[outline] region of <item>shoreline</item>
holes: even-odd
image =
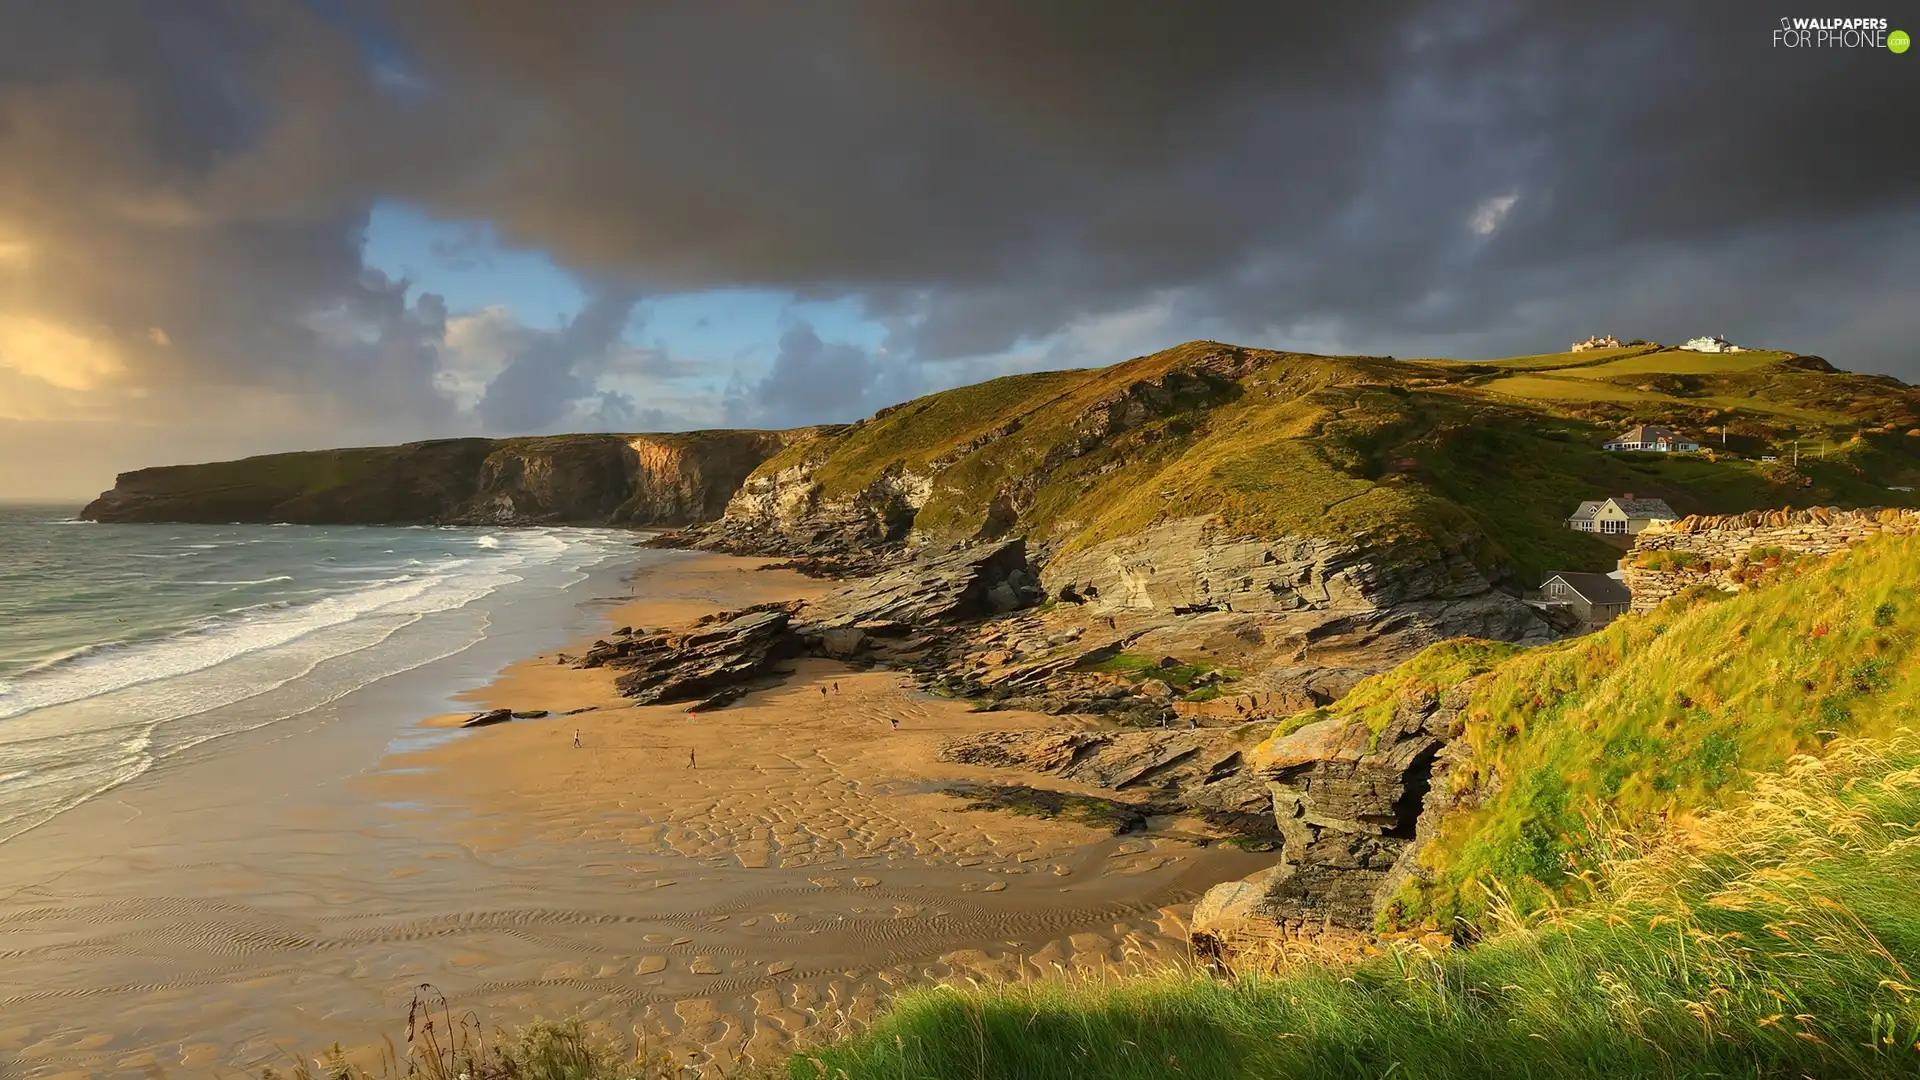
[[[498,608],[479,648],[370,685],[291,723],[234,737],[59,818],[58,826],[0,847],[0,1066],[35,1075],[98,1075],[153,1066],[190,1075],[285,1066],[338,1040],[369,1064],[398,1029],[414,986],[430,982],[493,1027],[572,1013],[618,1038],[701,1060],[770,1059],[819,1033],[866,1021],[903,986],[1175,962],[1187,956],[1180,910],[1208,886],[1258,868],[1261,856],[1111,834],[1074,823],[972,809],[940,788],[1005,772],[935,761],[942,738],[989,729],[1073,725],[1067,718],[1012,712],[973,714],[968,705],[919,693],[903,674],[800,659],[779,683],[688,722],[683,706],[634,707],[611,689],[617,670],[580,670],[553,662],[606,628],[674,625],[758,598],[801,599],[839,584],[757,567],[770,560],[653,551],[606,565],[572,587]],[[584,713],[462,731],[431,725],[455,704]]]

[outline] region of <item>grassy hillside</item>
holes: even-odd
[[[1909,733],[1890,743],[1848,739],[1755,784],[1753,799],[1679,829],[1646,834],[1594,868],[1594,902],[1540,919],[1505,921],[1474,949],[1436,952],[1410,945],[1358,965],[1296,968],[1272,977],[1252,972],[1225,980],[1176,971],[1107,983],[1043,982],[1006,987],[941,989],[911,993],[874,1027],[848,1040],[796,1055],[787,1069],[793,1078],[1156,1078],[1170,1076],[1309,1079],[1354,1077],[1481,1078],[1911,1076],[1920,1071],[1920,912],[1909,896],[1920,867],[1912,823],[1920,819],[1920,740]]]
[[[1106,368],[1014,376],[917,399],[833,436],[798,444],[761,466],[762,475],[807,462],[828,497],[852,496],[893,470],[932,477],[932,493],[914,526],[923,537],[943,542],[1016,531],[1066,553],[1172,518],[1205,514],[1249,535],[1301,534],[1398,543],[1466,529],[1485,536],[1484,561],[1508,566],[1528,581],[1547,569],[1605,569],[1618,550],[1561,524],[1581,499],[1628,492],[1665,498],[1680,512],[1730,512],[1762,506],[1914,505],[1913,496],[1888,487],[1920,485],[1919,391],[1891,379],[1833,371],[1822,361],[1774,352],[1707,355],[1648,346],[1485,362],[1308,356],[1196,342]],[[1632,422],[1670,423],[1710,441],[1729,429],[1708,455],[1610,454],[1597,446]],[[1803,439],[1799,467],[1757,460],[1796,437]]]
[[[1385,928],[1481,926],[1496,898],[1524,913],[1586,897],[1584,874],[1605,858],[1608,830],[1642,828],[1740,798],[1755,771],[1768,771],[1839,736],[1884,736],[1913,721],[1920,701],[1920,537],[1883,537],[1831,558],[1794,560],[1775,572],[1776,580],[1729,597],[1706,590],[1671,601],[1655,613],[1618,620],[1599,633],[1529,650],[1474,641],[1438,644],[1404,665],[1360,684],[1347,699],[1283,723],[1281,733],[1326,716],[1355,716],[1380,728],[1402,694],[1444,689],[1477,675],[1464,734],[1472,749],[1472,765],[1451,780],[1456,791],[1484,795],[1484,805],[1446,817],[1440,839],[1423,854],[1425,878],[1409,883],[1383,918]]]

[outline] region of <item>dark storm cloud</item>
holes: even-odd
[[[1775,51],[1769,35],[1779,13],[1745,4],[1523,5],[1505,3],[1334,5],[1108,3],[560,6],[428,1],[403,6],[392,26],[429,87],[417,118],[436,133],[404,170],[418,197],[455,215],[494,217],[520,242],[543,244],[578,266],[634,269],[679,285],[742,283],[863,292],[885,313],[905,308],[896,350],[925,360],[991,351],[1055,331],[1075,317],[1124,310],[1165,289],[1194,289],[1182,312],[1241,332],[1317,320],[1337,324],[1356,345],[1418,332],[1483,334],[1544,303],[1573,323],[1661,252],[1755,251],[1755,239],[1834,227],[1915,206],[1914,145],[1896,137],[1915,98],[1915,64],[1881,51]],[[1783,251],[1715,269],[1743,277],[1755,321],[1800,285],[1795,259]],[[1506,218],[1484,236],[1467,225],[1483,203],[1512,195]],[[1884,365],[1899,359],[1889,342],[1861,359]],[[1912,237],[1904,234],[1863,239],[1873,249]],[[538,148],[510,156],[488,146]]]
[[[1779,16],[1824,13],[1741,4],[1529,4],[1487,0],[1302,5],[1074,0],[931,3],[522,3],[517,0],[178,4],[0,3],[0,310],[81,329],[153,389],[246,385],[328,402],[337,415],[406,434],[476,422],[498,429],[679,417],[638,389],[599,381],[623,365],[669,381],[686,372],[613,346],[615,289],[560,334],[523,338],[470,416],[451,408],[436,381],[453,313],[362,266],[360,238],[376,199],[402,198],[448,220],[492,222],[505,244],[543,249],[590,281],[641,283],[653,294],[709,286],[771,286],[814,298],[855,295],[889,331],[885,349],[869,353],[794,330],[770,370],[742,375],[725,409],[782,423],[845,414],[982,370],[974,357],[1013,348],[1033,363],[1104,362],[1200,334],[1279,345],[1472,355],[1551,348],[1595,330],[1669,338],[1707,332],[1821,352],[1846,365],[1920,375],[1902,318],[1920,240],[1920,157],[1909,131],[1920,59],[1871,50],[1774,50]],[[1920,6],[1874,0],[1872,11],[1914,31]]]

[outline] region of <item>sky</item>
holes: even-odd
[[[919,394],[1016,371],[1109,364],[1199,337],[1297,351],[1475,358],[1553,351],[1593,333],[1671,341],[1712,333],[1920,382],[1914,311],[1920,292],[1920,53],[1857,45],[1781,47],[1774,33],[1792,16],[1867,16],[1920,34],[1920,1],[1830,11],[1739,2],[1540,4],[1493,0],[1312,4],[1114,0],[673,0],[539,4],[503,0],[0,0],[0,499],[85,499],[126,469],[276,451],[465,435],[785,426],[852,420]]]

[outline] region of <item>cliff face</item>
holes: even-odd
[[[122,474],[114,487],[81,512],[86,519],[113,522],[267,522],[373,524],[543,524],[682,526],[715,519],[748,474],[801,433],[717,431],[662,435],[576,435],[496,440],[458,438],[393,446],[278,454],[227,462],[153,468]]]

